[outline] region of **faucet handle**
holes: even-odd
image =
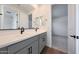
[[[35,29],[36,33],[39,28],[37,26]]]
[[[21,27],[21,35],[24,31],[24,27]]]
[[[25,32],[24,31],[24,27],[21,27],[21,31]]]

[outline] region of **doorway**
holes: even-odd
[[[68,48],[67,49],[68,45],[67,46],[68,42],[67,39],[68,41],[68,5],[66,4],[55,4],[57,5],[52,5],[52,47],[61,51],[67,53],[67,50]]]

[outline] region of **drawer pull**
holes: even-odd
[[[41,38],[43,39],[44,42],[45,40],[45,38]]]
[[[31,47],[29,48],[28,49],[28,54],[32,54],[32,47]]]

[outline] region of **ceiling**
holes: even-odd
[[[34,10],[34,7],[32,5],[28,4],[10,4],[13,6],[27,13],[32,12],[30,11]]]
[[[35,9],[36,8],[41,6],[43,4],[15,4],[16,6],[27,13],[28,13]]]
[[[25,12],[26,13],[28,13],[41,6],[41,4],[10,4],[9,7],[10,5],[19,9]]]

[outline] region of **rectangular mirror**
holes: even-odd
[[[3,25],[3,29],[17,29],[18,27],[18,14],[14,11],[9,8],[5,7],[4,8],[4,18]]]
[[[18,12],[17,12],[13,10],[9,7],[6,5],[0,5],[0,29],[18,29],[18,21],[19,23],[18,16]]]
[[[24,5],[22,4],[6,4],[4,5],[0,5],[0,30],[5,29],[9,29],[7,30],[14,29],[21,29],[19,28],[24,27],[26,29],[31,29],[32,27],[32,15],[28,15],[28,13],[30,13],[33,9],[32,5],[28,4],[30,5],[26,4]]]
[[[5,5],[0,5],[0,27],[1,31],[3,29],[10,29],[8,30],[13,29],[21,29],[19,28],[24,27],[26,29],[38,28],[36,27],[40,28],[43,27],[47,27],[47,16],[46,18],[47,14],[46,16],[47,13],[46,12],[42,12],[42,8],[45,7],[46,9],[47,5],[40,5],[26,4],[3,4]],[[45,8],[44,10],[46,10]]]

